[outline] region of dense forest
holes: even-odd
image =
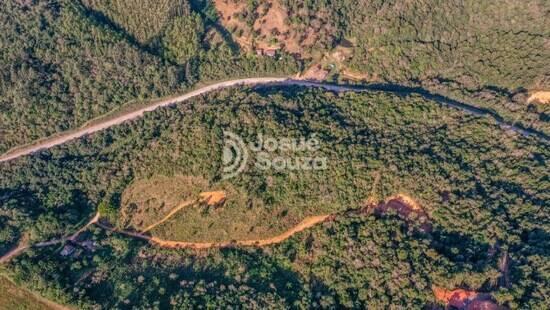
[[[0,67],[2,74],[0,85],[0,152],[59,132],[77,127],[94,118],[110,112],[130,102],[140,102],[156,98],[180,93],[201,81],[209,81],[230,78],[294,73],[298,71],[298,63],[290,57],[274,59],[241,54],[222,38],[222,34],[214,30],[205,34],[204,22],[199,15],[183,7],[177,12],[168,11],[175,16],[168,25],[156,27],[163,33],[158,35],[159,39],[148,47],[136,38],[140,30],[131,35],[106,16],[83,5],[78,1],[10,1],[5,2],[0,8],[0,18],[3,22],[0,34]],[[125,7],[120,7],[121,12],[128,12]]]
[[[297,52],[306,63],[322,63],[331,73],[331,79],[343,81],[347,79],[345,71],[349,70],[374,82],[383,82],[420,85],[434,91],[472,102],[480,106],[494,110],[504,118],[550,132],[548,106],[527,104],[528,90],[548,89],[550,85],[550,47],[550,24],[548,4],[542,0],[517,1],[509,0],[496,2],[432,0],[425,1],[319,0],[300,1],[284,0],[251,0],[236,16],[253,31],[247,38],[261,40],[262,34],[257,25],[263,21],[267,7],[273,7],[277,3],[282,3],[286,17],[283,38],[290,38],[282,43],[283,49],[296,50],[292,37],[299,37],[298,42],[305,42]],[[215,3],[240,3],[233,0],[220,0]],[[234,36],[240,36],[242,28],[233,31]],[[345,68],[339,71],[334,69],[334,65]],[[342,50],[345,55],[344,60],[335,58],[342,57]],[[262,41],[271,40],[269,36]]]
[[[240,48],[234,40],[235,35],[218,21],[218,13],[213,1],[155,1],[143,0],[121,1],[99,0],[65,1],[19,1],[9,0],[0,9],[0,16],[2,20],[0,66],[3,71],[0,86],[0,152],[81,125],[90,120],[129,104],[184,92],[198,83],[230,78],[270,75],[293,75],[309,65],[314,59],[289,56],[283,49],[277,57],[259,57]],[[284,22],[295,33],[318,33],[308,54],[325,55],[340,46],[350,46],[352,53],[345,66],[373,77],[375,81],[419,85],[495,111],[510,122],[517,122],[526,127],[534,127],[549,133],[549,113],[547,105],[527,104],[527,89],[543,89],[549,87],[548,9],[542,0],[490,3],[474,1],[414,1],[406,3],[399,1],[280,1],[289,16]],[[242,19],[251,24],[260,17],[255,10],[266,5],[265,1],[255,0],[247,4],[247,14]]]
[[[434,297],[434,288],[469,290],[488,295],[496,304],[513,309],[546,309],[550,298],[550,212],[549,142],[498,127],[491,118],[470,115],[416,94],[388,91],[335,93],[312,89],[272,86],[223,90],[194,98],[188,102],[146,113],[144,117],[51,149],[0,164],[0,257],[19,244],[34,244],[71,235],[99,211],[102,224],[131,230],[124,199],[132,191],[143,194],[154,180],[164,180],[182,193],[223,189],[229,195],[222,206],[187,208],[151,232],[154,236],[196,242],[257,239],[281,234],[311,215],[332,214],[327,220],[275,245],[202,250],[166,249],[92,225],[75,240],[29,249],[0,268],[0,274],[53,301],[86,309],[277,308],[422,308],[445,305]],[[547,1],[371,0],[249,0],[245,3],[233,0],[4,0],[0,8],[0,152],[83,125],[105,115],[192,90],[213,81],[258,76],[293,76],[319,64],[333,83],[367,83],[418,87],[489,110],[499,118],[550,134],[550,105],[526,103],[530,91],[550,89],[550,8]],[[224,131],[231,131],[246,141],[254,141],[259,135],[299,139],[314,136],[321,142],[313,155],[327,158],[327,169],[315,171],[285,171],[248,169],[230,180],[223,177]],[[429,221],[429,230],[416,218],[393,212],[377,213],[368,208],[399,193],[414,198]],[[283,37],[294,38],[270,55],[250,47],[279,46]],[[274,23],[265,17],[283,17],[280,31],[261,28]],[[360,82],[345,76],[345,70],[368,78]],[[234,8],[242,9],[224,17],[219,8]],[[226,25],[227,20],[245,24],[245,29]],[[166,186],[160,185],[158,195],[167,195]],[[280,149],[275,155],[290,156]]]
[[[256,234],[259,227],[270,227],[273,233],[286,229],[308,215],[330,212],[337,214],[333,220],[301,233],[282,244],[261,249],[208,250],[204,252],[165,250],[92,226],[82,239],[96,241],[94,251],[83,248],[68,257],[60,255],[62,245],[29,250],[6,266],[6,274],[55,300],[87,307],[98,304],[107,307],[182,307],[202,304],[217,307],[242,304],[261,307],[386,307],[390,305],[418,308],[435,302],[431,287],[462,288],[490,293],[499,304],[514,308],[542,308],[548,296],[548,189],[548,145],[539,140],[504,131],[487,119],[470,116],[415,95],[405,96],[382,92],[334,94],[314,90],[261,88],[224,91],[197,98],[188,103],[150,113],[142,119],[0,166],[0,199],[3,253],[25,235],[32,243],[66,235],[83,225],[99,207],[105,219],[114,223],[119,216],[121,195],[133,182],[159,175],[170,177],[184,175],[204,178],[212,188],[230,187],[240,195],[220,209],[206,209],[191,220],[202,222],[207,236],[214,238],[229,224],[243,227],[234,233],[241,239]],[[297,137],[315,134],[321,140],[320,154],[329,158],[328,170],[304,172],[247,170],[232,180],[222,180],[221,156],[224,130],[231,130],[251,142],[258,132],[271,136]],[[393,214],[347,213],[359,209],[368,197],[378,201],[401,192],[415,198],[429,216],[433,230],[427,231]],[[190,232],[180,232],[184,238],[205,238]],[[510,261],[504,269],[499,263],[505,256]],[[180,226],[190,225],[183,216]],[[248,217],[251,209],[256,218]]]

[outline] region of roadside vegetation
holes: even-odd
[[[88,121],[112,111],[128,103],[138,103],[156,98],[182,93],[200,81],[204,82],[221,80],[229,78],[292,74],[299,71],[297,62],[289,57],[273,59],[241,54],[223,39],[214,44],[208,44],[211,36],[201,30],[205,23],[196,15],[183,7],[163,10],[163,4],[143,6],[144,1],[115,1],[120,7],[108,14],[99,11],[106,5],[104,1],[92,1],[96,6],[86,7],[79,1],[13,1],[9,0],[0,7],[0,19],[5,21],[0,32],[0,40],[5,46],[0,53],[0,67],[2,74],[0,85],[0,153],[17,146],[63,131],[76,128]],[[157,45],[145,46],[131,36],[140,36],[141,29],[132,29],[138,20],[159,21],[157,15],[175,16],[173,21],[163,26],[145,28],[161,32]],[[116,13],[142,12],[152,6],[159,9],[148,12],[152,15],[147,18],[141,16],[126,22],[128,16],[120,16]],[[134,34],[128,34],[123,27],[130,27]]]
[[[89,120],[113,111],[125,105],[181,93],[200,83],[230,78],[269,75],[293,75],[306,69],[319,68],[313,78],[320,76],[331,81],[367,81],[419,85],[495,111],[510,122],[517,122],[549,133],[549,106],[528,102],[528,90],[548,90],[549,29],[543,1],[537,0],[492,3],[437,1],[403,3],[398,1],[316,1],[299,2],[272,0],[257,0],[233,7],[233,0],[208,1],[204,0],[152,1],[148,0],[114,1],[101,0],[61,1],[11,1],[0,7],[0,17],[5,21],[0,38],[6,45],[0,58],[0,67],[3,73],[0,85],[0,152],[63,131],[76,128]],[[262,50],[277,47],[275,55],[257,55],[256,46]]]
[[[548,5],[542,0],[486,2],[474,1],[387,1],[355,0],[321,1],[257,0],[253,1],[215,0],[215,5],[221,16],[220,20],[244,50],[262,51],[267,47],[294,54],[304,61],[304,68],[315,68],[316,74],[306,71],[305,77],[344,82],[398,83],[419,86],[491,109],[509,121],[540,129],[550,134],[550,106],[530,104],[527,90],[550,89],[550,47],[550,22],[547,15]]]

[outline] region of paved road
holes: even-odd
[[[124,114],[112,119],[106,119],[105,121],[57,135],[53,137],[44,139],[24,147],[18,148],[0,156],[0,162],[5,162],[16,158],[34,153],[41,150],[50,148],[67,142],[143,116],[144,112],[149,112],[157,109],[186,101],[194,97],[220,89],[243,85],[286,86],[316,87],[332,91],[342,92],[351,91],[355,92],[370,91],[382,91],[407,94],[416,93],[445,105],[451,106],[479,116],[488,116],[494,118],[497,123],[507,130],[511,130],[519,133],[523,135],[535,135],[544,140],[548,141],[548,136],[535,130],[525,129],[515,125],[507,123],[497,115],[490,111],[481,109],[471,105],[453,100],[440,95],[432,94],[420,88],[413,88],[396,85],[373,85],[360,87],[347,86],[325,83],[313,82],[288,78],[270,77],[265,77],[261,78],[255,78],[239,79],[222,82],[203,87],[180,96],[152,103],[148,106],[135,111]]]

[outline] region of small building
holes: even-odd
[[[65,257],[70,255],[74,253],[76,249],[76,248],[71,245],[67,244],[68,245],[65,245],[60,253],[60,255]]]
[[[278,52],[279,48],[271,48],[265,49],[259,48],[256,50],[256,54],[259,56],[263,56],[276,57],[277,53],[277,50]]]
[[[277,50],[279,49],[268,49],[264,50],[264,55],[271,57],[275,57],[277,53]]]
[[[79,244],[83,247],[83,248],[89,251],[94,252],[96,248],[96,243],[94,241],[90,240],[87,240]]]

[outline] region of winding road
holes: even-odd
[[[391,84],[373,84],[365,86],[353,86],[341,85],[288,78],[271,77],[238,79],[221,82],[200,88],[183,95],[159,101],[153,102],[149,105],[140,109],[126,113],[111,119],[106,119],[97,123],[66,132],[34,142],[29,145],[16,148],[0,156],[0,162],[5,162],[65,143],[128,121],[142,117],[147,112],[186,101],[194,97],[221,89],[244,85],[257,86],[293,86],[322,88],[329,91],[342,92],[352,91],[352,92],[375,91],[391,92],[401,94],[418,94],[426,98],[464,111],[475,115],[492,117],[498,125],[505,129],[514,131],[526,136],[533,135],[546,141],[550,140],[546,134],[533,129],[523,128],[518,125],[508,123],[497,114],[492,111],[483,109],[436,94],[431,93],[424,89]]]

